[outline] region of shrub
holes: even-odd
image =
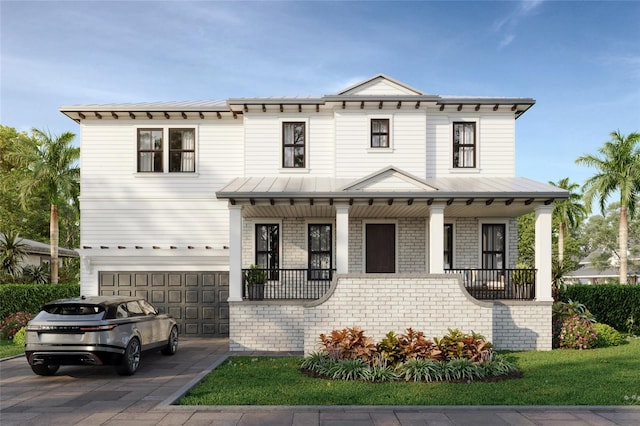
[[[13,313],[21,311],[29,312],[34,314],[40,311],[41,307],[48,302],[58,299],[76,297],[80,295],[80,284],[4,284],[0,286],[0,318],[4,318]]]
[[[328,373],[332,379],[343,380],[360,380],[369,381],[372,377],[371,368],[366,362],[361,359],[338,359],[329,368]]]
[[[597,343],[597,333],[593,323],[576,315],[575,315],[565,320],[562,325],[559,336],[559,345],[561,348],[580,349],[590,349],[596,347]]]
[[[35,316],[25,311],[21,311],[14,314],[7,316],[0,324],[0,332],[3,339],[8,340],[12,340],[17,332],[22,328],[26,326],[28,322]]]
[[[628,332],[631,334],[640,334],[640,285],[602,284],[604,285],[570,285],[560,291],[560,299],[564,301],[571,300],[578,300],[587,305],[600,322],[609,325],[622,332]]]
[[[391,331],[386,334],[385,338],[380,341],[376,346],[377,351],[379,356],[381,360],[392,365],[395,365],[403,360],[402,349],[399,342],[398,336],[392,331]]]
[[[398,344],[403,360],[415,358],[441,360],[443,356],[442,350],[432,341],[426,338],[422,331],[416,331],[411,328],[408,328],[405,333],[398,336]]]
[[[606,324],[596,323],[594,327],[597,333],[597,347],[604,347],[615,346],[626,343],[626,341],[620,333],[612,327]]]
[[[407,381],[427,381],[425,382],[440,381],[443,379],[443,363],[438,362],[431,359],[411,359],[396,367],[400,377]]]
[[[476,362],[484,362],[490,360],[493,354],[491,343],[487,342],[483,336],[477,333],[467,334],[457,329],[449,329],[449,333],[440,339],[436,338],[436,342],[445,359],[466,358]]]
[[[507,359],[504,355],[498,354],[494,354],[493,359],[485,363],[484,367],[488,376],[501,376],[510,374],[518,371],[515,365]]]
[[[575,316],[593,323],[597,322],[594,316],[585,305],[576,301],[576,303],[570,299],[566,302],[560,301],[554,303],[552,307],[552,327],[553,347],[556,348],[560,347],[559,337],[563,323],[569,318]]]
[[[13,344],[21,347],[25,347],[24,346],[26,342],[26,326],[23,326],[20,330],[16,332],[13,338]]]
[[[329,336],[322,334],[320,336],[320,340],[329,356],[334,359],[360,359],[367,361],[371,359],[376,352],[376,347],[371,338],[364,335],[364,331],[358,327],[353,327],[340,330],[333,330]]]

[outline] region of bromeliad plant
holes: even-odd
[[[450,329],[447,335],[439,339],[430,340],[421,332],[408,327],[405,333],[397,335],[391,330],[377,345],[358,327],[333,330],[329,335],[321,334],[320,339],[323,349],[305,358],[301,365],[301,369],[312,375],[331,379],[350,380],[360,380],[378,382],[398,380],[431,382],[436,381],[468,381],[496,377],[507,377],[520,375],[517,369],[509,360],[493,352],[491,344],[480,335],[475,333],[467,334],[457,329]]]

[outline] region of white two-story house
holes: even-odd
[[[320,333],[356,325],[375,338],[411,327],[437,337],[452,327],[482,333],[500,349],[551,349],[551,214],[554,201],[568,197],[567,191],[515,175],[515,121],[536,102],[530,98],[492,98],[431,96],[381,74],[333,95],[318,97],[244,98],[223,101],[150,103],[62,106],[61,111],[81,125],[81,246],[83,294],[139,294],[177,318],[184,336],[229,336],[231,350],[263,350],[314,351]],[[535,266],[529,270],[517,269],[517,217],[535,211]],[[251,264],[264,272],[265,283],[259,293],[245,281]]]

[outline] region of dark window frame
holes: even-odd
[[[471,169],[476,168],[477,160],[477,127],[476,122],[471,122],[459,121],[453,123],[453,168],[469,168]],[[468,126],[473,127],[473,139],[471,142],[464,140],[465,131],[463,130]],[[470,165],[466,163],[466,149],[471,149],[473,154],[471,159],[472,163]],[[460,165],[460,160],[462,157],[462,165]]]
[[[306,168],[307,155],[306,148],[307,144],[306,127],[307,122],[301,121],[282,121],[282,167],[287,169]],[[293,126],[293,143],[287,143],[287,127]],[[301,162],[296,160],[300,157],[295,152],[300,148],[302,148]],[[291,152],[291,164],[287,164],[287,152]],[[295,126],[302,126],[301,132],[296,133]],[[301,136],[302,141],[300,144],[297,135]]]
[[[187,127],[183,128],[168,128],[169,144],[168,142],[169,154],[169,173],[195,173],[196,171],[196,129],[191,127]],[[184,135],[185,132],[192,132],[193,136],[193,149],[186,149],[182,147],[178,149],[172,147],[172,135],[179,132]],[[192,157],[190,161],[192,170],[182,170],[182,164],[185,160],[184,155],[192,154]],[[179,154],[177,169],[173,170],[176,168],[174,157],[175,154]],[[181,137],[181,145],[183,144],[183,140]]]
[[[482,269],[498,269],[502,270],[506,269],[506,265],[507,261],[506,256],[507,243],[506,226],[504,223],[484,223],[482,226],[481,238],[482,262]],[[501,230],[502,236],[502,248],[496,248],[495,243],[495,235],[494,230]],[[502,267],[500,268],[496,267],[497,259],[497,255],[502,255]]]
[[[370,121],[370,148],[376,149],[383,148],[390,148],[390,118],[372,118]],[[376,126],[375,123],[383,123],[387,131],[381,131],[379,126]],[[383,138],[386,143],[386,145],[380,143]],[[373,129],[377,127],[376,131]]]
[[[308,280],[332,280],[332,275],[331,271],[333,268],[333,228],[332,224],[326,224],[315,223],[311,224],[308,224],[308,265],[309,273]],[[328,249],[322,250],[322,241],[314,245],[312,229],[315,227],[324,227],[326,233],[326,228],[328,228]],[[329,271],[324,270],[320,271],[313,267],[314,259],[317,257],[324,257],[328,256],[329,262]],[[320,230],[320,239],[324,233]],[[313,249],[319,245],[319,249]]]
[[[269,269],[268,278],[270,280],[278,280],[278,275],[280,264],[279,260],[280,252],[280,225],[276,223],[257,223],[255,226],[255,264],[260,266],[263,269]],[[260,239],[261,233],[260,228],[266,228],[266,250],[261,249]],[[275,239],[274,236],[274,229],[275,231]]]
[[[453,269],[454,265],[453,234],[453,228],[455,226],[451,223],[445,223],[443,232],[444,234],[443,260],[444,265],[449,264],[449,268],[444,269]]]
[[[137,144],[137,172],[142,173],[164,173],[164,128],[138,128],[136,132]],[[153,168],[152,170],[141,170],[142,162],[142,154],[146,154],[144,153],[151,154],[153,158],[152,162]],[[151,138],[150,143],[151,149],[141,149],[141,132],[150,132],[150,136]],[[160,140],[160,149],[154,149],[153,132],[160,132],[161,139]]]

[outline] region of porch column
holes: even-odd
[[[536,280],[536,301],[553,301],[551,289],[552,287],[552,217],[553,205],[547,206],[540,206],[535,209],[535,268],[537,269]]]
[[[434,204],[430,206],[429,229],[429,241],[428,245],[429,249],[429,273],[444,273],[444,204]]]
[[[349,272],[349,206],[345,205],[335,205],[336,213],[336,270],[338,274],[345,274]]]
[[[228,205],[229,213],[229,296],[228,301],[242,301],[242,206],[232,205]]]

